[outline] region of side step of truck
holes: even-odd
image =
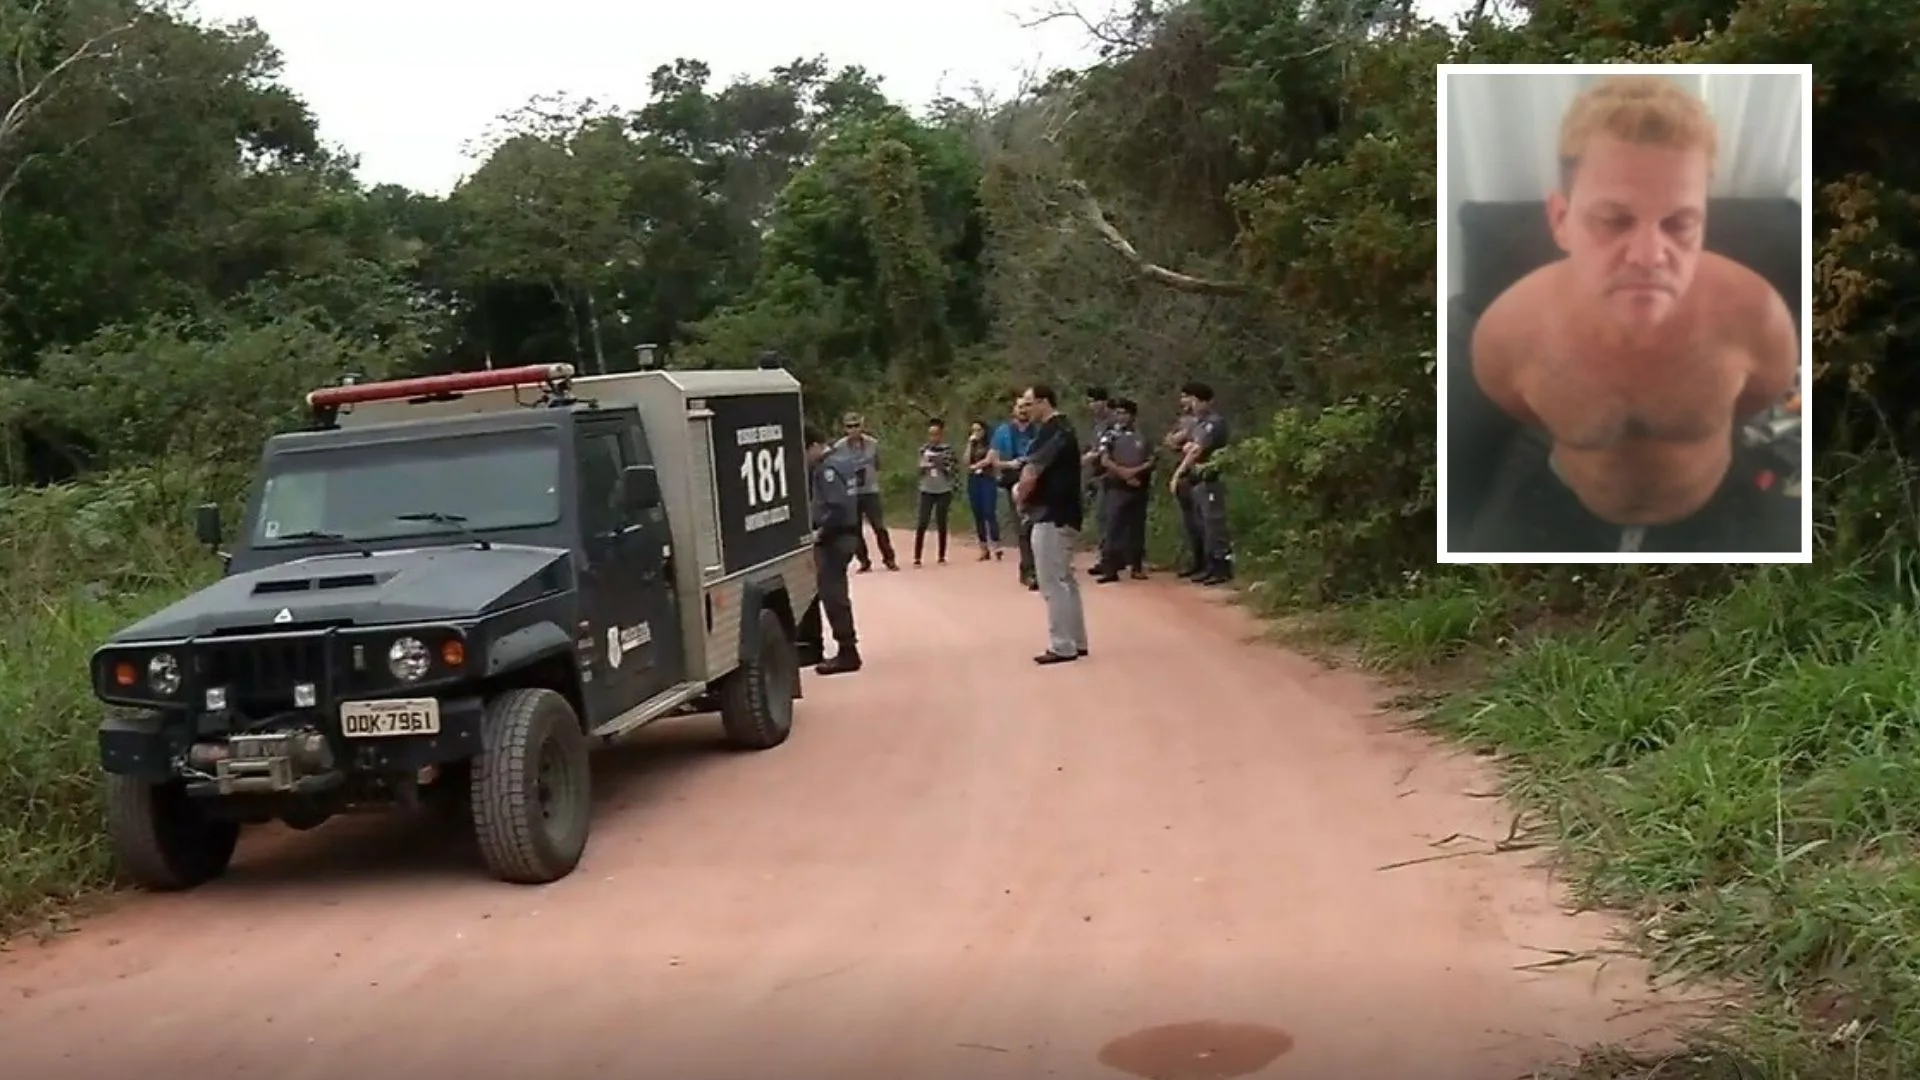
[[[668,688],[636,706],[596,727],[589,734],[594,737],[609,740],[621,737],[671,713],[683,705],[702,695],[707,689],[704,682],[684,682]]]

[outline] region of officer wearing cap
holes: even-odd
[[[1105,516],[1102,526],[1098,581],[1106,584],[1117,580],[1122,569],[1129,569],[1134,580],[1146,579],[1145,564],[1146,528],[1153,467],[1153,448],[1136,427],[1137,403],[1123,397],[1110,401],[1109,421],[1098,448],[1103,490],[1100,509]]]
[[[1191,434],[1170,486],[1176,493],[1183,477],[1192,480],[1191,497],[1199,520],[1203,558],[1203,572],[1193,579],[1206,586],[1229,582],[1233,576],[1233,558],[1227,516],[1225,481],[1220,471],[1218,453],[1229,444],[1230,432],[1225,420],[1214,407],[1214,391],[1207,384],[1196,381],[1186,383],[1181,390],[1181,404],[1194,418]]]
[[[816,596],[796,628],[802,663],[814,663],[817,674],[828,675],[858,671],[862,668],[850,599],[848,568],[858,547],[860,522],[858,502],[860,464],[855,453],[831,447],[817,430],[809,428],[806,433],[810,473],[811,523],[815,533]],[[823,660],[822,614],[838,645],[835,656]]]
[[[835,454],[848,454],[846,461],[855,467],[859,479],[857,515],[872,530],[886,570],[898,572],[899,568],[889,532],[884,524],[879,467],[878,439],[866,430],[861,414],[849,412],[843,419],[844,436],[831,445]],[[856,528],[856,555],[862,574],[871,571],[871,560],[863,530]]]

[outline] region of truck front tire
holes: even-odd
[[[525,688],[505,691],[488,702],[482,719],[482,750],[471,762],[470,793],[472,826],[488,871],[500,880],[520,884],[544,884],[564,878],[574,870],[585,852],[592,816],[591,781],[587,738],[573,709],[564,696],[548,689]]]
[[[241,827],[237,821],[215,819],[178,783],[155,784],[135,777],[109,774],[106,792],[109,840],[121,873],[141,887],[155,891],[180,891],[192,889],[223,875],[230,866]]]
[[[748,750],[767,750],[783,744],[791,733],[799,667],[797,650],[780,617],[771,609],[763,608],[758,612],[757,655],[741,657],[737,668],[723,678],[717,688],[723,732],[729,745]]]

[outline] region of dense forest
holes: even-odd
[[[1422,21],[1405,1],[1148,0],[1093,26],[1103,59],[1089,70],[1053,73],[1013,100],[896,103],[869,73],[816,57],[724,84],[697,58],[653,70],[638,110],[553,96],[502,118],[474,172],[445,198],[364,183],[284,83],[273,44],[253,25],[203,26],[143,0],[0,0],[0,275],[0,588],[13,615],[0,640],[0,913],[10,921],[105,883],[84,657],[109,630],[212,574],[185,528],[192,502],[236,496],[261,436],[293,419],[303,391],[341,376],[420,373],[563,359],[593,373],[633,367],[639,345],[660,345],[675,366],[744,366],[769,347],[787,355],[821,415],[858,404],[884,424],[995,413],[1019,379],[1123,387],[1161,420],[1180,381],[1199,375],[1216,385],[1244,434],[1230,454],[1242,555],[1260,601],[1373,664],[1457,688],[1433,701],[1435,727],[1505,756],[1517,794],[1575,858],[1588,898],[1631,910],[1662,958],[1744,980],[1759,993],[1737,1053],[1695,1063],[1714,1076],[1904,1076],[1920,1049],[1920,690],[1907,659],[1920,632],[1913,568],[1916,367],[1898,361],[1916,328],[1920,240],[1920,8],[1881,0],[1539,0],[1479,5],[1457,26]],[[1812,62],[1816,73],[1816,419],[1819,555],[1811,568],[1568,569],[1434,567],[1435,79],[1441,61]]]

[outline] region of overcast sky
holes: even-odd
[[[314,108],[324,138],[360,156],[362,178],[443,194],[473,167],[463,149],[498,117],[539,94],[561,91],[631,108],[644,102],[651,70],[682,55],[706,60],[720,80],[758,74],[797,58],[824,54],[832,64],[859,64],[880,77],[894,99],[919,106],[944,93],[963,97],[976,84],[1002,96],[1017,89],[1027,73],[1089,63],[1094,56],[1083,27],[1068,19],[1025,28],[1047,0],[703,0],[624,3],[619,0],[546,0],[499,4],[449,0],[191,0],[202,18],[219,22],[252,16],[279,48],[285,60],[284,80]],[[1422,6],[1445,10],[1460,0],[1423,0]],[[1082,10],[1107,11],[1111,5],[1092,0]]]

